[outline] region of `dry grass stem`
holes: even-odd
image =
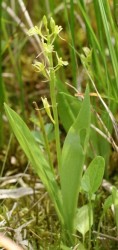
[[[5,248],[7,250],[23,250],[23,248],[19,246],[9,238],[1,234],[0,235],[0,246]]]
[[[23,31],[26,36],[28,31],[28,30],[25,25],[21,20],[14,12],[9,6],[6,6],[8,5],[4,2],[2,2],[2,8],[7,11],[7,12],[18,25],[22,30]],[[37,55],[39,52],[39,48],[37,44],[33,38],[31,37],[29,37],[29,40],[36,51]]]

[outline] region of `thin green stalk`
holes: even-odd
[[[100,87],[103,88],[103,85],[105,90],[106,90],[106,79],[102,73],[101,75],[101,70],[104,70],[102,69],[101,68],[101,63],[100,65],[99,61],[102,60],[104,65],[105,65],[105,61],[104,54],[102,50],[101,43],[99,41],[92,28],[91,25],[90,19],[88,14],[87,11],[85,4],[83,0],[79,1],[78,0],[78,4],[81,12],[85,21],[86,27],[86,31],[89,44],[89,47],[93,49],[93,66],[92,64],[95,73],[94,74],[95,78],[97,81]],[[97,22],[98,25],[98,19],[99,13],[98,15],[96,14]],[[94,2],[94,8],[97,4],[98,3]],[[98,50],[99,52],[99,58],[98,55],[96,52]],[[95,9],[95,14],[96,12],[96,10]],[[106,68],[104,69],[106,70]],[[106,73],[106,71],[104,72]],[[100,30],[101,32],[101,29]]]
[[[96,238],[97,240],[95,248],[97,250],[99,250],[99,244],[98,239],[100,231],[101,223],[103,219],[105,213],[103,211],[103,213],[100,218],[98,225],[97,234]]]
[[[2,27],[3,33],[5,38],[8,43],[9,47],[8,45],[8,50],[10,57],[12,65],[14,69],[14,71],[18,80],[20,91],[20,101],[22,114],[24,117],[24,95],[23,86],[22,75],[20,71],[21,71],[19,64],[19,62],[15,60],[15,59],[11,46],[9,42],[9,39],[6,28],[4,21],[2,21]],[[19,57],[20,59],[20,55],[18,55]]]
[[[71,34],[72,46],[73,48],[71,52],[72,56],[72,66],[73,70],[72,68],[73,76],[73,84],[76,88],[77,86],[77,62],[75,50],[74,51],[75,45],[75,26],[74,17],[75,19],[74,10],[74,1],[72,0],[70,0],[70,30]]]
[[[51,16],[54,16],[55,2],[54,0],[52,0],[48,1],[48,2],[50,9],[50,13],[47,14],[51,14]]]
[[[4,160],[0,174],[0,176],[2,176],[4,171],[6,162],[10,148],[11,142],[12,142],[13,134],[12,135],[11,133],[10,138],[8,142],[8,145],[6,150],[6,154]]]
[[[3,145],[3,117],[2,119],[3,113],[3,104],[5,100],[5,96],[4,85],[2,77],[2,51],[1,42],[0,45],[0,149]],[[0,3],[0,16],[1,18],[2,11],[2,5],[1,7],[2,0]],[[1,24],[1,19],[0,20],[0,32],[1,34],[2,22]]]
[[[117,87],[118,90],[118,77],[117,66],[118,62],[115,51],[114,47],[111,40],[111,36],[109,30],[109,24],[107,18],[106,12],[104,8],[103,2],[100,0],[98,0],[99,7],[101,15],[104,28],[105,32],[106,38],[108,45],[109,50],[111,58],[112,65],[114,73],[114,75],[116,80],[116,84],[115,88],[116,86],[115,91]]]
[[[69,40],[72,46],[70,46],[70,50],[71,62],[72,71],[73,81],[73,86],[76,87],[77,87],[77,62],[75,50],[74,32],[74,5],[73,0],[70,0],[70,11],[71,17],[70,15],[70,19],[69,21],[67,6],[67,2],[64,0],[64,4],[65,6],[64,11],[65,9],[65,15],[66,21],[68,25],[67,30],[68,28],[67,33],[69,33]]]
[[[104,65],[105,71],[105,75],[107,75],[108,74],[106,66],[105,55],[103,50],[104,48],[104,47],[100,40],[100,43],[91,26],[91,25],[89,16],[87,12],[85,4],[83,0],[79,1],[78,2],[78,3],[80,10],[82,13],[83,17],[85,21],[86,27],[87,36],[89,44],[89,47],[93,48],[93,67],[95,74],[95,78],[101,87],[102,89],[104,85],[105,92],[106,90],[106,84],[108,85],[108,76],[107,79],[107,83],[106,80],[106,79],[102,73],[101,75],[101,70],[104,70],[102,69],[101,68],[101,64],[98,62],[102,59]],[[98,8],[95,6],[99,4],[95,1],[94,4],[95,11],[97,23],[97,25],[99,24],[98,21],[100,16],[96,8]],[[100,31],[99,34],[100,32],[99,36],[101,35],[100,39],[101,38],[103,40],[102,34],[102,30],[104,30],[100,27],[102,26],[98,27],[98,31]],[[99,52],[99,58],[98,55],[96,52],[97,49]]]
[[[3,145],[3,140],[4,140],[3,136],[4,138],[3,131],[3,116],[2,118],[3,114],[3,110],[4,96],[5,96],[4,92],[4,88],[2,76],[2,74],[0,71],[0,149]]]
[[[92,219],[91,214],[92,208],[91,197],[89,194],[89,243],[88,250],[92,249],[91,248],[91,221]]]
[[[96,52],[94,54],[96,59],[96,63],[98,60],[98,65],[100,69],[101,70],[97,73],[98,81],[98,85],[101,79],[101,89],[103,85],[106,93],[106,95],[110,96],[112,92],[113,88],[111,82],[111,77],[109,73],[110,73],[108,67],[107,57],[105,53],[106,44],[104,40],[104,28],[103,26],[100,12],[98,10],[99,8],[98,1],[94,1],[94,6],[96,18],[97,27],[101,49],[103,56],[104,73],[105,73],[103,78],[103,74],[101,72],[102,68],[100,64],[100,58],[98,59]],[[108,115],[108,118],[105,119],[105,123],[106,122],[108,127],[109,127],[110,119]],[[105,177],[108,178],[108,170],[106,167],[105,173]],[[108,97],[108,105],[110,108],[110,104],[111,102],[109,98]],[[105,143],[107,148],[109,147],[109,146],[107,142],[105,142],[104,147],[105,149]],[[95,73],[95,80],[96,78],[96,71]],[[105,157],[106,159],[106,156]]]
[[[46,151],[48,155],[49,163],[52,171],[54,174],[54,170],[51,157],[49,145],[47,136],[45,130],[44,124],[40,110],[38,107],[37,103],[35,102],[33,102],[38,115],[39,120],[43,136],[45,144]]]
[[[115,22],[116,27],[117,27],[118,19],[118,1],[117,0],[113,0],[113,9]]]
[[[96,47],[100,53],[100,54],[102,58],[102,54],[99,42],[91,26],[91,25],[88,15],[87,16],[85,10],[82,5],[83,0],[81,0],[81,3],[80,0],[77,1],[77,2],[80,10],[82,14],[86,24],[86,26],[89,31],[90,34],[91,32],[92,39],[94,42],[96,46]]]
[[[118,57],[118,37],[117,26],[116,28],[115,23],[113,19],[112,14],[109,3],[109,1],[107,0],[104,1],[104,5],[106,12],[107,18],[110,23],[112,29],[113,35],[115,39],[115,51],[117,54]],[[117,6],[116,4],[116,8],[117,10]],[[118,2],[117,3],[118,5]]]
[[[55,132],[56,148],[57,154],[57,158],[59,170],[61,167],[61,151],[60,142],[59,127],[58,113],[57,108],[56,96],[55,89],[55,84],[56,80],[55,73],[53,67],[53,63],[52,54],[49,55],[50,67],[50,92],[52,105],[53,113],[55,124],[54,123]]]

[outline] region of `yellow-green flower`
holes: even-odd
[[[57,62],[57,65],[55,69],[56,70],[57,70],[61,67],[63,66],[67,66],[68,64],[68,62],[67,61],[63,61],[61,56],[60,58],[57,53],[56,51]]]
[[[49,103],[48,102],[46,97],[44,98],[41,97],[41,99],[43,103],[44,108],[46,112],[53,124],[55,124],[55,122],[52,116]]]
[[[48,79],[49,78],[48,73],[45,67],[44,63],[43,63],[36,61],[33,65],[34,69],[35,67],[36,72],[38,72],[42,73],[42,75]]]
[[[37,71],[37,72],[41,72],[45,70],[45,65],[43,63],[36,61],[33,65]]]
[[[55,47],[51,44],[43,43],[44,52],[48,54],[52,53],[54,48]]]
[[[38,28],[38,26],[36,26],[32,27],[30,30],[29,28],[28,35],[31,36],[36,34],[41,35],[41,30],[42,29]]]

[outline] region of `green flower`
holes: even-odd
[[[46,97],[44,98],[41,97],[41,99],[43,103],[44,108],[46,112],[53,124],[55,124],[55,122],[52,116],[49,103],[48,102]]]
[[[28,32],[28,35],[31,36],[36,34],[41,35],[41,29],[36,26],[32,27]]]
[[[63,61],[61,56],[59,59],[58,57],[58,65],[63,66],[67,66],[68,64],[68,62],[67,61]]]
[[[54,35],[55,34],[57,34],[58,35],[61,31],[63,29],[62,26],[55,25]]]
[[[33,65],[34,69],[35,67],[36,72],[39,72],[43,74],[41,75],[44,75],[48,80],[49,78],[48,73],[45,67],[44,63],[43,63],[36,61]]]
[[[69,65],[68,64],[68,62],[67,61],[63,61],[62,58],[63,57],[58,57],[58,55],[56,51],[57,62],[57,66],[55,67],[55,71],[57,71],[60,67],[65,66]]]
[[[49,54],[53,52],[54,46],[51,44],[43,43],[44,52],[47,54]]]
[[[50,21],[50,25],[52,32],[55,36],[59,34],[62,29],[62,26],[60,26],[56,25],[54,20],[51,16]]]

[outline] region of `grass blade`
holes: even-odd
[[[113,68],[116,81],[116,84],[118,90],[118,73],[117,68],[118,62],[114,48],[111,38],[110,30],[109,25],[106,14],[103,2],[104,1],[98,0],[100,11],[102,18],[104,28],[105,32],[108,45],[111,58]]]
[[[74,1],[70,0],[70,20],[69,17],[67,7],[67,2],[64,0],[64,4],[65,8],[64,7],[65,12],[66,24],[67,22],[66,26],[67,25],[66,27],[68,31],[67,31],[69,35],[69,41],[72,46],[70,46],[70,51],[71,61],[72,73],[73,79],[72,83],[73,81],[73,86],[77,87],[77,74],[76,76],[77,69],[77,65],[76,54],[74,49],[75,49],[74,33],[74,11],[73,2]]]

